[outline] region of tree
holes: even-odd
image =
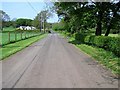
[[[4,28],[7,24],[6,23],[10,21],[10,18],[8,14],[5,14],[7,13],[2,10],[0,10],[0,21],[2,21],[0,27],[1,30],[3,30],[3,26]]]
[[[11,21],[13,27],[16,28],[17,25],[16,22],[17,19],[15,18],[14,17]]]
[[[57,2],[54,4],[56,8],[56,12],[57,12],[59,17],[61,18],[61,17],[65,19],[63,20],[67,23],[66,24],[65,26],[67,27],[67,31],[71,33],[72,34],[78,32],[79,32],[80,29],[83,30],[87,29],[88,23],[88,22],[84,20],[94,21],[93,20],[89,20],[89,17],[92,17],[89,15],[93,15],[92,14],[88,14],[88,13],[90,9],[91,8],[86,8],[88,3],[86,2],[82,3],[84,2]]]
[[[65,29],[65,25],[66,25],[63,19],[59,22],[58,23],[54,23],[52,26],[52,28],[53,30],[58,31],[58,30],[63,31]]]
[[[38,14],[33,21],[32,24],[32,25],[37,28],[39,29],[43,28],[41,26],[41,22],[38,18]]]
[[[120,1],[116,3],[112,3],[111,8],[111,13],[109,10],[107,18],[108,19],[107,26],[107,30],[105,34],[105,36],[108,36],[110,32],[111,29],[115,27],[118,27],[115,29],[119,29],[120,28],[119,24],[120,26]]]
[[[65,23],[68,27],[66,28],[70,30],[66,30],[71,33],[82,32],[80,31],[85,32],[90,28],[94,28],[96,27],[95,35],[98,36],[102,34],[103,32],[103,28],[106,29],[107,29],[106,32],[105,36],[106,35],[107,37],[110,32],[110,29],[119,28],[120,19],[119,18],[120,14],[119,9],[120,11],[120,1],[116,3],[112,1],[108,2],[98,2],[95,0],[91,0],[90,2],[90,0],[87,2],[58,2],[54,3],[55,8],[57,13],[59,17],[60,18],[64,18]]]
[[[21,19],[17,19],[16,22],[17,27],[22,26],[32,26],[32,20],[30,19],[25,19],[19,18]]]
[[[47,19],[49,19],[49,18],[52,14],[47,10],[42,11],[40,12],[41,18],[42,23],[43,21],[43,27],[45,33],[46,23],[47,25]]]
[[[0,20],[3,21],[10,21],[10,19],[9,15],[5,12],[1,10],[0,11]]]
[[[43,27],[44,31],[44,33],[46,28],[47,22],[47,18],[48,20],[51,15],[52,17],[52,14],[48,11],[50,10],[44,10],[39,13],[37,15],[34,20],[34,26],[36,26],[42,29]],[[35,24],[35,22],[36,22],[36,23]],[[42,25],[42,23],[43,23],[43,24]]]

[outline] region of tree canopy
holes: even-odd
[[[32,21],[34,21],[30,19],[26,19],[20,18],[21,19],[17,19],[16,22],[17,27],[22,26],[32,26]]]
[[[45,32],[45,28],[48,26],[47,19],[49,19],[50,16],[52,16],[52,13],[49,12],[49,10],[45,10],[41,11],[40,13],[38,13],[33,22],[33,25],[38,28],[42,29],[43,28]]]
[[[0,10],[0,20],[3,21],[10,21],[10,18],[8,14],[2,10]]]
[[[55,2],[54,5],[56,11],[60,19],[61,17],[64,21],[64,24],[66,24],[67,28],[63,28],[67,31],[71,33],[81,32],[85,32],[89,29],[92,28],[96,28],[95,35],[100,35],[104,32],[106,37],[107,35],[108,37],[108,33],[109,35],[111,29],[116,29],[114,28],[119,29],[120,27],[120,1],[116,2],[110,1],[112,2],[96,2],[92,0],[87,1],[89,2]],[[62,20],[61,22],[63,22]]]

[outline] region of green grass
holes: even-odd
[[[10,32],[10,42],[9,41],[8,37],[9,39],[8,35],[9,36],[8,32],[3,32],[5,33],[0,33],[0,44],[5,45],[5,44],[9,44],[11,42],[18,41],[19,40],[25,39],[25,33],[26,32],[22,33],[22,39],[21,38],[21,33],[19,32],[17,32],[16,37],[17,37],[15,41],[15,32]],[[26,38],[34,36],[33,35],[33,34],[36,35],[40,34],[38,33],[30,32],[28,33],[27,31],[26,36]]]
[[[23,32],[22,35],[22,39],[21,37],[21,33],[17,31],[16,30],[16,29],[11,26],[12,27],[7,27],[3,28],[3,31],[5,32],[0,32],[0,45],[4,45],[9,44],[9,43],[17,41],[28,38],[34,36],[32,35],[36,36],[34,35],[39,35],[39,33],[35,31],[36,32],[31,31],[33,32],[26,31]],[[15,40],[15,32],[17,32],[17,36],[16,34],[17,38]],[[9,31],[10,33],[10,42],[9,41]],[[26,38],[25,37],[25,32],[26,32]]]
[[[92,35],[96,35],[95,34],[96,29],[94,28],[88,30],[91,30],[89,31]],[[111,34],[111,33],[107,36],[115,37],[119,37],[120,35],[120,34]],[[106,34],[101,34],[104,36]]]
[[[120,37],[120,35],[118,34],[110,34],[107,36],[114,37]],[[101,34],[104,36],[105,36],[105,34]],[[93,32],[92,35],[95,35]]]
[[[15,31],[16,29],[11,26],[12,27],[7,27],[3,28],[3,31]]]
[[[112,73],[116,75],[120,75],[120,62],[119,64],[120,58],[114,55],[115,54],[109,51],[104,50],[104,49],[92,46],[91,46],[84,44],[79,44],[79,41],[76,41],[74,37],[69,37],[69,40],[68,38],[69,42],[72,42],[75,46],[76,47],[83,51],[84,52],[92,57],[96,60],[101,64],[110,70],[111,70]],[[66,35],[62,34],[60,35],[66,37]]]
[[[5,47],[0,48],[0,53],[1,57],[0,55],[0,60],[2,60],[7,57],[19,51],[33,43],[45,37],[47,34],[42,34],[44,35],[41,35],[27,39],[14,43],[3,46]]]
[[[81,45],[76,45],[78,48],[91,56],[95,59],[101,64],[105,66],[112,71],[112,73],[119,75],[118,74],[120,75],[120,67],[118,66],[120,66],[118,62],[119,62],[120,58],[117,57],[111,52],[103,50],[105,49],[90,46],[83,44],[79,44]]]
[[[110,34],[107,36],[115,37],[119,37],[120,35],[118,34]],[[103,36],[105,35],[103,34],[102,34]]]

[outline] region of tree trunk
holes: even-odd
[[[43,22],[43,26],[44,32],[45,34],[45,19]]]
[[[108,25],[107,30],[105,34],[105,36],[108,36],[110,32],[111,26],[111,25],[112,24]]]
[[[41,26],[42,28],[41,22],[42,21],[39,21],[40,27],[40,31],[41,33],[42,29]]]
[[[107,30],[105,34],[105,36],[108,36],[112,27],[112,23],[114,20],[117,14],[117,10],[118,11],[120,6],[120,2],[119,1],[116,5],[117,7],[115,11],[113,12],[113,16],[111,20],[109,26],[108,24]]]
[[[102,32],[102,22],[103,12],[100,10],[98,13],[98,19],[97,26],[95,34],[97,36],[101,36]]]
[[[46,20],[44,20],[44,25],[43,23],[44,30],[44,34],[46,32],[45,30],[46,28],[46,24],[45,26]]]
[[[97,36],[101,36],[102,30],[101,25],[102,25],[100,21],[99,23],[98,21],[96,30],[95,35]]]

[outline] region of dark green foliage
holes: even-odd
[[[84,43],[84,40],[87,35],[87,34],[80,33],[76,33],[75,36],[75,38],[76,40],[82,42],[80,43]]]
[[[120,37],[113,37],[113,39],[112,37],[110,41],[109,39],[109,45],[108,43],[109,49],[109,50],[113,52],[117,55],[120,56]]]
[[[61,22],[59,23],[55,23],[52,25],[52,29],[56,31],[62,31],[66,28],[64,28],[64,24]]]
[[[88,30],[92,28],[96,28],[96,31],[94,32],[96,36],[101,36],[103,32],[107,37],[111,31],[112,29],[113,31],[111,32],[116,33],[119,33],[120,21],[120,16],[119,11],[120,5],[120,1],[114,2],[105,2],[107,1],[103,2],[97,2],[93,0],[94,1],[90,3],[89,0],[87,1],[89,2],[55,2],[54,5],[57,13],[59,17],[60,18],[64,19],[65,29],[63,29],[67,32],[72,33],[70,34],[81,32],[88,32]]]
[[[94,43],[95,35],[91,35],[89,38],[89,44],[94,45]]]
[[[109,43],[112,37],[99,36],[96,36],[94,39],[94,45],[95,45],[102,48],[107,49],[109,50],[110,46],[109,48]]]
[[[120,37],[116,37],[102,36],[89,35],[85,34],[81,33],[83,34],[79,33],[75,35],[75,38],[76,40],[82,42],[80,43],[85,43],[91,45],[93,45],[98,47],[103,48],[106,50],[112,51],[113,52],[118,56],[120,56]]]
[[[20,18],[22,19],[17,19],[16,22],[17,27],[22,26],[32,26],[32,20],[30,19],[24,19]]]
[[[98,36],[94,37],[94,42],[93,42],[95,46],[100,47],[113,52],[117,55],[119,56],[120,54],[120,44],[119,46],[120,41],[120,37],[109,37],[101,36]]]

